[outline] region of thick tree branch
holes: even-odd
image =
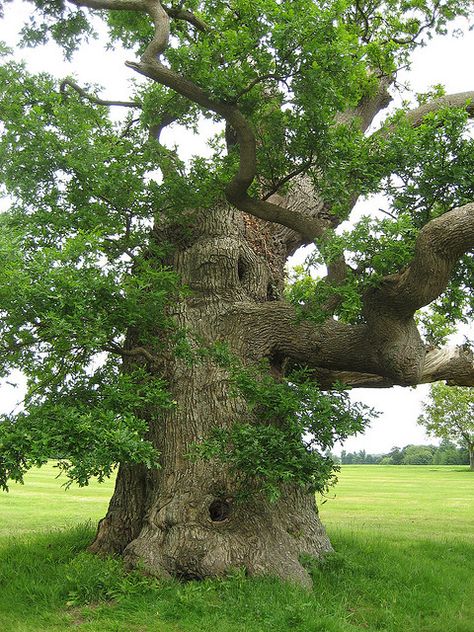
[[[418,383],[420,384],[444,381],[450,386],[474,386],[474,355],[469,346],[459,346],[428,350],[424,358],[422,372]],[[387,388],[397,385],[405,385],[392,379],[369,373],[361,373],[346,371],[335,371],[320,368],[313,370],[312,377],[324,388],[331,388],[337,381],[353,388]]]
[[[474,367],[472,350],[464,346],[455,349],[427,350],[420,338],[414,321],[388,323],[389,327],[375,328],[369,325],[349,325],[331,319],[323,323],[317,323],[301,318],[289,303],[275,301],[256,305],[247,303],[238,305],[235,313],[229,316],[227,325],[235,333],[236,327],[242,330],[242,339],[247,341],[249,357],[253,353],[258,357],[279,358],[280,362],[303,366],[312,370],[312,375],[323,388],[329,388],[338,381],[354,388],[386,388],[394,385],[409,386],[440,380],[447,380],[450,385],[474,386]]]
[[[446,213],[426,224],[420,232],[416,243],[414,259],[408,268],[399,274],[386,277],[379,287],[368,292],[365,298],[368,314],[373,310],[378,313],[383,310],[401,317],[411,317],[417,310],[435,300],[446,287],[455,264],[464,253],[474,249],[474,203],[470,203]]]
[[[462,108],[466,110],[470,116],[474,116],[474,91],[467,91],[443,96],[409,111],[405,115],[407,121],[415,128],[420,126],[427,115],[431,113],[436,112],[444,108]],[[396,125],[388,125],[373,133],[372,136],[388,136],[396,130]]]
[[[415,248],[415,254],[411,265],[401,273],[385,277],[378,287],[369,289],[363,297],[364,305],[364,314],[370,334],[366,340],[377,357],[378,371],[366,368],[364,372],[374,373],[388,378],[397,384],[408,385],[421,383],[424,379],[423,374],[429,374],[430,370],[425,365],[426,350],[413,318],[416,311],[436,299],[446,287],[454,266],[461,255],[474,247],[474,202],[444,214],[428,223],[420,232]]]
[[[226,325],[233,331],[241,328],[243,339],[247,340],[249,356],[254,353],[256,357],[277,357],[309,367],[334,371],[351,371],[361,373],[378,374],[380,369],[376,353],[371,346],[367,344],[369,332],[365,325],[349,325],[331,319],[323,323],[315,323],[300,316],[292,305],[283,301],[272,301],[267,303],[257,304],[243,303],[236,306],[235,313],[229,315]]]
[[[147,9],[155,24],[155,35],[139,63],[127,62],[127,66],[155,81],[172,89],[186,98],[206,109],[210,110],[223,117],[235,132],[239,148],[239,169],[227,186],[225,192],[227,200],[240,210],[265,220],[278,223],[297,231],[310,241],[323,234],[320,222],[309,216],[297,215],[287,208],[270,202],[256,199],[249,196],[247,192],[256,175],[256,139],[250,124],[235,105],[219,101],[210,97],[202,88],[163,65],[158,59],[167,46],[169,35],[169,20],[166,12],[158,2],[147,2]]]
[[[444,380],[451,386],[474,386],[474,355],[472,349],[467,345],[441,349],[434,349],[427,352],[425,359],[421,381],[428,383]]]
[[[443,96],[431,102],[425,104],[407,113],[407,118],[413,127],[418,127],[423,121],[424,117],[428,114],[439,110],[443,108],[463,108],[468,112],[470,116],[474,116],[474,91],[467,91]]]
[[[154,36],[139,63],[127,62],[127,66],[147,77],[174,90],[186,98],[206,109],[212,111],[221,116],[234,129],[239,147],[239,169],[227,186],[225,192],[227,200],[239,209],[267,221],[279,223],[296,231],[309,241],[322,235],[320,222],[309,216],[298,216],[285,207],[266,201],[255,199],[248,195],[248,190],[256,175],[256,142],[254,133],[249,123],[236,106],[211,98],[202,88],[163,65],[159,59],[169,43],[169,15],[166,9],[156,0],[70,0],[74,5],[100,9],[119,9],[145,11],[151,16],[155,29]]]

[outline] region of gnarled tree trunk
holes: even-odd
[[[472,383],[474,366],[471,351],[461,348],[443,351],[425,349],[413,318],[416,309],[430,302],[447,282],[455,257],[473,241],[472,204],[454,210],[430,222],[420,233],[413,264],[398,275],[388,276],[377,290],[370,289],[364,297],[365,323],[350,325],[331,318],[320,324],[298,318],[293,306],[281,299],[285,260],[302,239],[288,231],[225,205],[200,212],[193,220],[189,236],[174,241],[174,256],[169,262],[192,292],[172,308],[176,325],[187,330],[202,347],[224,342],[244,365],[268,359],[272,373],[279,375],[287,359],[311,368],[320,384],[329,386],[337,380],[357,386],[411,385],[434,379],[455,379],[457,384]],[[214,427],[227,428],[250,417],[245,401],[231,393],[230,375],[210,357],[194,363],[173,353],[171,348],[162,352],[156,375],[166,379],[177,406],[149,417],[151,439],[161,454],[161,469],[150,473],[139,467],[121,466],[107,517],[100,524],[92,551],[121,553],[128,562],[158,576],[201,577],[221,575],[233,567],[245,567],[250,574],[268,574],[310,585],[310,578],[299,561],[302,554],[319,557],[332,549],[318,516],[313,494],[288,486],[274,505],[258,494],[243,502],[236,502],[236,479],[221,465],[188,459],[190,445],[208,436]],[[168,229],[156,232],[158,240],[184,233]],[[313,217],[325,209],[315,205]],[[426,283],[427,269],[431,270],[430,282]],[[147,362],[145,353],[140,361]]]
[[[104,553],[120,552],[132,565],[139,565],[154,575],[193,578],[222,575],[234,567],[245,567],[250,574],[264,573],[309,584],[309,577],[299,561],[302,554],[318,557],[332,549],[319,519],[313,493],[288,486],[278,501],[272,504],[260,493],[245,500],[237,499],[237,482],[222,464],[191,460],[187,455],[192,444],[208,436],[214,427],[228,427],[249,417],[246,401],[230,393],[229,374],[212,359],[191,362],[171,354],[163,356],[160,370],[165,375],[176,406],[150,420],[152,440],[161,454],[161,469],[150,473],[140,467],[121,466],[107,516],[101,522],[91,550]],[[201,214],[198,233],[184,245],[176,245],[173,266],[191,290],[191,295],[174,309],[176,324],[190,332],[204,346],[222,340],[245,365],[267,357],[274,362],[274,330],[271,320],[251,329],[241,315],[277,298],[283,283],[285,253],[261,223],[225,206]]]
[[[196,213],[187,232],[171,227],[156,232],[158,240],[171,241],[175,251],[170,263],[191,290],[191,295],[176,305],[173,316],[178,326],[187,330],[204,346],[223,341],[244,365],[266,358],[277,375],[287,359],[309,368],[320,385],[329,387],[336,381],[359,387],[407,386],[442,379],[461,385],[471,385],[474,379],[473,352],[462,347],[454,349],[427,349],[413,320],[415,312],[432,301],[444,290],[457,260],[474,245],[474,203],[466,204],[430,221],[420,232],[411,264],[398,273],[387,276],[363,293],[363,321],[348,325],[333,317],[338,304],[327,304],[328,319],[320,324],[297,318],[294,308],[282,299],[285,261],[299,247],[322,237],[342,222],[322,199],[307,174],[293,174],[289,192],[282,196],[278,191],[262,200],[252,198],[247,192],[256,175],[256,139],[251,125],[234,105],[211,99],[203,90],[162,65],[155,57],[163,43],[161,26],[167,15],[156,16],[156,36],[139,63],[126,64],[131,68],[223,118],[235,134],[239,148],[239,168],[226,187],[225,196],[230,204]],[[236,502],[236,480],[222,465],[191,461],[187,456],[191,444],[208,436],[213,427],[228,427],[249,415],[245,401],[230,394],[229,374],[210,359],[192,364],[170,352],[160,358],[160,377],[167,380],[177,407],[149,418],[151,438],[161,454],[161,469],[152,473],[124,466],[120,470],[108,514],[100,524],[92,551],[123,553],[125,559],[159,576],[204,577],[222,574],[234,567],[244,567],[251,573],[267,573],[308,585],[311,580],[299,561],[302,553],[318,557],[332,549],[317,514],[313,494],[289,487],[283,490],[281,499],[273,505],[259,495],[241,503]],[[359,106],[336,117],[339,122],[355,121],[366,131],[376,114],[388,104],[387,87],[391,79],[380,79],[378,92],[362,100]],[[327,265],[327,282],[333,284],[343,283],[349,270],[343,257]],[[440,98],[427,109],[421,106],[407,115],[415,127],[428,112],[446,105]],[[465,104],[466,94],[452,96]]]

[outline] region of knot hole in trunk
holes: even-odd
[[[249,269],[248,263],[244,258],[242,255],[240,255],[237,262],[237,270],[238,278],[241,284],[243,284],[247,281],[249,273]]]
[[[231,508],[230,504],[226,501],[221,499],[215,499],[209,506],[209,516],[211,521],[217,523],[226,521],[230,516]]]

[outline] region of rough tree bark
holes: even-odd
[[[157,576],[202,577],[221,575],[233,567],[245,567],[250,574],[265,573],[309,584],[309,577],[298,560],[302,554],[318,557],[332,548],[319,519],[313,494],[300,488],[287,487],[276,504],[271,503],[261,496],[236,502],[236,482],[223,467],[201,461],[193,462],[186,455],[192,443],[208,435],[213,426],[227,427],[247,415],[245,400],[230,395],[229,378],[225,370],[209,359],[193,363],[175,357],[163,357],[160,368],[166,377],[177,407],[150,420],[152,440],[161,454],[161,470],[147,474],[142,468],[121,466],[107,516],[101,522],[91,550],[103,553],[123,553],[126,560],[135,565],[139,563]],[[255,330],[249,329],[243,314],[275,300],[283,279],[283,268],[270,265],[277,257],[269,257],[270,239],[265,243],[252,220],[241,212],[226,206],[201,213],[193,238],[181,247],[176,244],[173,265],[192,292],[191,296],[174,308],[174,316],[178,325],[189,330],[206,345],[223,340],[244,364],[272,356],[275,340],[271,320]],[[277,356],[273,360],[275,372],[279,369]]]

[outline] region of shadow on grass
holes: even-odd
[[[223,579],[189,583],[161,582],[145,578],[137,573],[127,574],[119,560],[102,560],[84,552],[95,532],[89,524],[65,531],[0,541],[0,629],[4,632],[37,632],[72,629],[94,632],[141,632],[149,630],[155,632],[271,632],[354,632],[363,630],[393,632],[472,632],[473,602],[467,595],[474,595],[474,548],[463,542],[397,541],[356,532],[336,531],[331,535],[337,552],[321,563],[307,562],[314,581],[314,591],[310,593],[298,587],[268,578],[250,579],[240,570]]]
[[[443,473],[445,472],[458,473],[467,473],[473,475],[473,479],[474,477],[474,471],[472,470],[467,466],[457,466],[450,468],[446,466],[443,466]],[[435,472],[439,473],[439,466],[438,469],[434,468],[429,468],[430,473],[431,472]]]

